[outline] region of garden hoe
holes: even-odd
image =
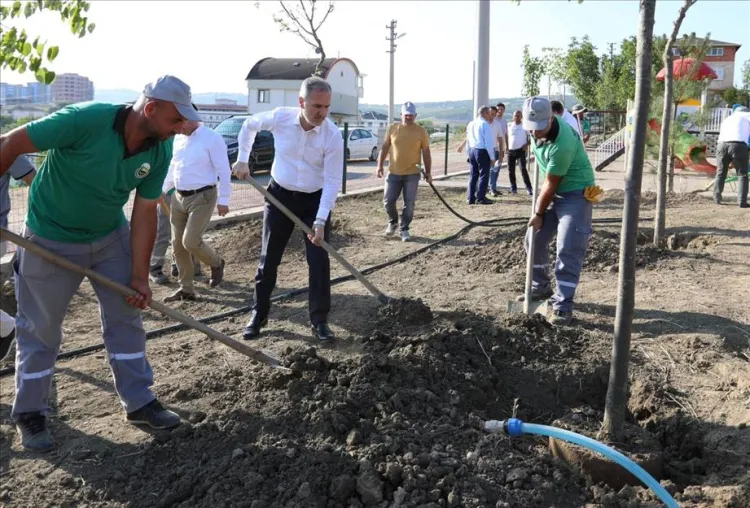
[[[533,264],[535,245],[535,240],[537,232],[532,228],[530,232],[530,243],[527,252],[524,300],[520,302],[516,300],[510,300],[507,304],[507,309],[509,314],[516,314],[523,313],[530,315],[534,313],[538,313],[546,316],[547,312],[547,301],[531,301],[532,286]],[[534,190],[531,202],[531,217],[536,211],[536,202],[538,198],[539,188],[539,172],[536,160],[533,161],[534,183]]]
[[[203,333],[210,338],[219,342],[257,361],[283,371],[291,372],[291,369],[282,366],[280,360],[248,346],[244,343],[211,328],[202,323],[171,308],[153,299],[149,307],[187,326]],[[84,268],[28,240],[5,229],[0,227],[0,238],[12,242],[26,251],[34,254],[60,267],[83,275],[126,297],[135,295],[136,291],[92,270]]]
[[[321,240],[321,247],[331,256],[343,266],[353,276],[374,296],[383,304],[388,304],[392,300],[379,290],[371,283],[355,268],[342,256],[324,240]],[[267,200],[275,206],[291,220],[307,235],[314,235],[313,230],[309,227],[263,187],[263,186],[251,176],[247,180]]]

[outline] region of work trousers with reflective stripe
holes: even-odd
[[[32,253],[19,248],[15,269],[15,289],[18,308],[16,319],[17,346],[16,359],[16,394],[12,414],[16,418],[20,413],[35,412],[48,413],[50,388],[56,359],[62,340],[62,324],[71,299],[81,284],[83,276],[59,267]],[[152,371],[145,355],[145,333],[140,310],[131,307],[121,295],[92,280],[91,282],[98,299],[104,341],[115,382],[115,388],[126,411],[131,412],[151,402],[155,397],[150,388],[153,383]],[[27,227],[23,234],[27,239],[68,260],[126,285],[131,282],[131,262],[130,235],[128,225],[92,243],[62,243],[38,237]]]
[[[544,215],[542,228],[536,233],[533,266],[532,288],[533,292],[542,291],[550,286],[549,265],[549,249],[552,238],[557,234],[557,254],[555,266],[556,291],[551,300],[553,309],[568,312],[572,311],[574,298],[592,230],[592,204],[583,195],[583,190],[555,195],[552,203]],[[531,228],[526,234],[526,248],[528,252],[531,236]]]

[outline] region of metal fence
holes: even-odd
[[[431,133],[430,138],[434,175],[447,174],[467,170],[466,156],[457,152],[456,149],[463,139],[464,126],[460,126],[456,129],[446,124],[441,126],[428,129]],[[376,175],[377,163],[370,160],[370,157],[353,157],[352,160],[344,161],[341,195],[359,190],[378,187],[384,184]],[[263,202],[263,196],[249,183],[233,179],[229,208],[231,213],[246,213],[261,206]],[[10,194],[11,208],[8,219],[8,226],[11,231],[18,233],[22,230],[25,221],[28,198],[28,188],[25,183],[11,179]],[[270,181],[270,168],[261,168],[253,177],[265,186]],[[45,157],[41,154],[28,154],[28,158],[38,170],[41,166]],[[125,217],[130,217],[135,193],[133,192],[124,207]],[[377,148],[379,152],[385,132],[385,127],[378,132]],[[372,129],[364,126],[344,124],[343,129],[349,132],[356,128]],[[13,251],[16,247],[8,244],[8,250]],[[215,214],[214,219],[219,217]]]

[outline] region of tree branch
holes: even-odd
[[[326,13],[323,18],[318,25],[315,30],[317,33],[317,31],[323,24],[326,20],[329,15],[334,9],[334,4],[330,1],[328,9]]]
[[[285,13],[292,21],[296,26],[297,24],[298,30],[304,31],[308,36],[313,36],[313,33],[310,33],[304,26],[297,16],[293,13],[291,9],[289,9],[284,5],[283,1],[280,1],[281,6]],[[305,11],[305,16],[307,19],[307,14]]]

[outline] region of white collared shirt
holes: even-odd
[[[344,154],[343,137],[338,127],[328,118],[320,125],[306,132],[301,124],[301,109],[297,107],[281,107],[270,111],[253,115],[245,120],[238,136],[238,162],[248,162],[257,131],[267,130],[273,133],[274,139],[275,155],[271,171],[272,178],[282,187],[288,190],[309,193],[316,192],[322,189],[320,204],[316,215],[317,219],[326,220],[335,206],[336,198],[342,183]]]
[[[509,150],[516,150],[520,149],[527,143],[528,139],[528,135],[527,131],[523,127],[522,123],[517,124],[511,123],[508,131],[509,137]]]
[[[577,118],[571,114],[568,110],[564,110],[564,112],[560,118],[573,128],[580,138],[582,138],[582,130]]]
[[[215,131],[201,124],[188,136],[179,134],[174,137],[172,159],[162,189],[165,194],[174,187],[180,191],[196,190],[206,186],[219,184],[217,205],[228,206],[231,192],[231,172],[226,145],[221,135]]]
[[[486,149],[490,154],[490,158],[494,157],[493,150],[497,143],[497,137],[493,128],[483,117],[478,117],[467,125],[467,143],[470,148],[477,149]]]
[[[732,114],[722,121],[719,132],[718,142],[738,142],[747,143],[750,137],[750,113],[738,112]]]
[[[504,139],[507,132],[507,125],[504,125],[504,120],[496,118],[492,122],[491,126],[493,129],[493,133],[495,137],[495,146],[494,144],[495,149],[498,149],[500,145],[499,139]]]

